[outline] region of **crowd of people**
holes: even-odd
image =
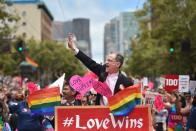
[[[28,96],[30,92],[29,93],[28,87],[28,83],[22,82],[24,84],[21,84],[21,79],[18,78],[20,77],[16,77],[6,76],[0,75],[0,130],[5,131],[53,131],[55,128],[54,120],[54,116],[48,116],[40,114],[32,114],[29,108],[28,103]],[[65,79],[63,89],[61,95],[61,106],[78,106],[95,105],[95,100],[96,96],[95,92],[89,92],[79,100],[75,99],[77,94],[78,94],[74,89],[70,87],[69,82],[70,81],[66,80]]]
[[[1,126],[4,131],[29,131],[33,130],[40,131],[49,130],[54,130],[54,117],[37,114],[31,114],[28,107],[27,98],[29,93],[24,84],[21,88],[19,79],[9,79],[12,77],[2,77],[1,81],[0,86],[0,122]],[[156,131],[193,131],[196,129],[196,125],[195,121],[196,117],[196,96],[192,96],[190,92],[183,93],[175,92],[169,93],[164,90],[164,88],[157,87],[152,90],[146,86],[143,91],[143,104],[148,104],[144,102],[145,100],[145,93],[150,92],[155,92],[163,98],[162,100],[164,104],[163,108],[159,109],[156,108],[155,104],[151,104],[152,118],[152,125]],[[96,99],[97,95],[95,91],[90,91],[84,96],[80,99],[76,99],[77,92],[72,88],[71,88],[68,80],[65,79],[63,89],[61,95],[61,106],[87,106],[96,105]],[[17,85],[13,86],[13,84],[14,83]],[[30,126],[34,125],[33,128]]]
[[[0,128],[4,131],[51,131],[55,129],[54,116],[47,116],[47,115],[31,113],[30,109],[29,109],[27,100],[30,92],[28,85],[25,81],[18,78],[20,77],[10,77],[1,75],[0,78]],[[149,88],[148,86],[145,86],[142,91],[142,104],[151,104],[152,123],[154,130],[159,131],[196,131],[196,96],[192,95],[188,92],[184,93],[174,92],[168,92],[162,87]],[[73,35],[69,34],[67,41],[69,48],[74,52],[76,57],[90,70],[96,75],[98,80],[102,82],[106,82],[112,93],[114,95],[122,90],[127,87],[132,86],[135,82],[121,72],[121,68],[123,64],[124,58],[123,56],[117,53],[112,53],[107,56],[105,64],[99,64],[87,56],[80,50],[77,48],[76,44],[73,39]],[[69,82],[69,78],[65,78],[63,88],[61,94],[61,106],[83,106],[98,105],[107,106],[108,104],[108,98],[94,91],[95,90],[91,90],[84,95],[77,98],[79,93],[71,87]],[[145,99],[148,92],[156,92],[157,96],[152,103],[146,103]],[[137,80],[138,83],[142,82]]]
[[[152,123],[155,130],[158,131],[192,131],[196,130],[196,124],[195,119],[196,119],[195,115],[196,111],[195,108],[196,96],[192,96],[190,92],[180,93],[177,91],[171,92],[169,93],[162,88],[157,88],[156,93],[157,91],[158,95],[162,96],[162,101],[163,105],[162,108],[158,109],[155,105],[155,103],[151,106],[152,112],[153,123]]]

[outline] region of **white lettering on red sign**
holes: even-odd
[[[121,120],[115,120],[115,119],[112,113],[108,114],[110,115],[110,119],[108,118],[107,118],[100,120],[97,118],[92,119],[92,118],[88,120],[87,120],[86,124],[81,125],[80,120],[80,115],[75,115],[75,120],[74,119],[74,117],[64,119],[64,122],[62,123],[64,126],[65,127],[70,127],[73,123],[75,121],[76,125],[74,126],[78,129],[82,129],[83,130],[90,129],[94,128],[99,129],[101,128],[108,129],[111,124],[112,124],[113,128],[117,128],[117,127],[121,128],[125,127],[126,128],[142,128],[143,126],[143,119],[141,118],[135,119],[131,119],[127,116],[128,117],[123,117],[123,119]]]
[[[166,86],[177,86],[178,84],[178,79],[166,79]]]

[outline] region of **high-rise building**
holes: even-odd
[[[118,19],[115,18],[111,20],[110,23],[107,23],[104,28],[104,56],[108,56],[107,55],[112,52],[116,52],[120,51],[117,49],[119,49],[118,45],[119,41],[119,30],[118,25],[119,27],[119,23]],[[105,61],[105,57],[104,58]]]
[[[36,40],[42,41],[43,40],[52,40],[52,25],[53,17],[52,15],[45,4],[39,0],[7,0],[9,4],[8,8],[9,8],[10,11],[15,12],[19,15],[20,19],[18,23],[17,24],[17,29],[15,35],[24,37],[27,39],[32,38]]]
[[[52,23],[52,36],[53,40],[60,41],[62,41],[63,42],[65,37],[64,28],[64,23],[63,22],[55,21]]]
[[[91,53],[91,47],[90,32],[90,23],[89,19],[81,18],[75,18],[77,19],[73,19],[72,27],[73,31],[73,32],[76,36],[77,38],[78,48],[82,48],[80,49],[83,50],[87,55],[91,57],[92,56]],[[85,42],[88,45],[86,46],[81,46],[84,45]],[[85,47],[85,51],[84,49]]]
[[[130,55],[131,53],[131,40],[134,36],[138,34],[139,30],[138,22],[136,17],[134,13],[135,12],[122,12],[121,14],[120,12],[119,19],[119,42],[120,52],[124,54],[125,55]]]
[[[80,50],[81,50],[90,57],[92,57],[91,52],[91,48],[90,31],[90,23],[89,19],[81,18],[76,18],[71,21],[61,22],[54,22],[53,27],[53,39],[57,41],[64,41],[64,38],[68,36],[67,35],[68,33],[72,33],[76,36],[77,40],[77,45]]]
[[[59,41],[60,42],[64,42],[66,37],[67,37],[68,33],[69,33],[73,32],[72,25],[72,21],[60,22],[62,21],[54,21],[52,25],[52,32],[53,40]]]
[[[111,52],[118,52],[124,55],[128,55],[127,56],[131,54],[131,40],[134,36],[138,34],[139,31],[137,18],[135,17],[134,12],[122,12],[118,17],[114,18],[108,23],[105,25],[104,34],[104,60],[106,56],[106,55]]]
[[[68,34],[68,33],[72,33],[73,31],[73,26],[72,28],[73,24],[72,26],[72,21],[65,21],[64,23],[64,27],[63,28],[65,36],[69,35]]]

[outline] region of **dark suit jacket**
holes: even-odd
[[[107,72],[105,71],[106,69],[106,65],[102,65],[97,63],[89,57],[86,55],[81,51],[80,50],[76,56],[84,65],[98,76],[99,80],[99,81],[104,82],[106,80],[107,76]],[[118,76],[118,77],[117,81],[115,85],[114,94],[115,94],[119,91],[120,91],[119,85],[120,87],[121,83],[124,87],[127,87],[133,85],[132,81],[125,76],[120,72]],[[102,95],[98,94],[96,100],[96,105],[100,105],[100,100],[101,96]]]

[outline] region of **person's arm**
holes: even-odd
[[[186,107],[182,108],[181,109],[181,114],[186,115],[190,113],[191,109],[191,105],[187,105]]]
[[[97,75],[99,75],[101,70],[103,66],[97,63],[81,51],[77,48],[75,42],[73,38],[73,36],[74,35],[70,34],[69,33],[67,41],[68,45],[69,48],[73,51],[74,51],[76,57],[89,69]]]
[[[176,110],[179,115],[181,112],[181,104],[179,98],[179,97],[178,95],[175,102],[176,108]]]
[[[172,106],[170,102],[165,102],[167,103],[164,103],[165,108],[169,110],[170,110]]]
[[[76,56],[86,67],[97,75],[99,76],[100,73],[102,68],[103,68],[103,66],[97,63],[85,54],[81,51],[79,50],[78,54]]]

